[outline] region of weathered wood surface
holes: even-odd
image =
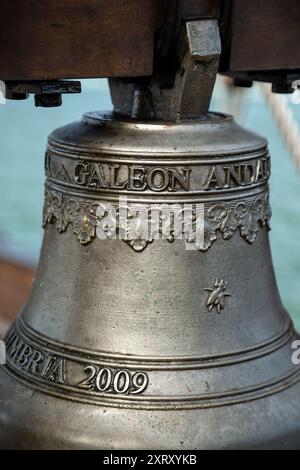
[[[219,13],[219,8],[220,0],[183,0],[182,11],[182,17],[186,20],[190,20],[202,18],[217,18]]]
[[[224,5],[231,6],[231,15],[226,18],[227,36],[223,38],[222,71],[246,71],[291,70],[300,68],[300,29],[298,25],[300,14],[300,0],[294,0],[178,0],[1,0],[0,21],[0,80],[51,80],[67,78],[115,77],[151,76],[160,32],[167,30],[166,40],[173,37],[168,28],[178,29],[181,21],[194,19],[219,17],[219,6],[224,12]],[[166,21],[165,13],[174,12],[175,17],[170,22]]]
[[[151,75],[153,65],[154,37],[162,0],[25,0],[1,0],[0,11],[0,79],[36,80],[43,79],[115,76],[130,76]]]
[[[300,29],[299,25],[300,13],[300,0],[234,0],[232,14],[232,37],[229,66],[229,70],[234,71],[258,71],[288,69],[300,69]]]

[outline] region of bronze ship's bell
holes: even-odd
[[[180,50],[182,67],[175,77],[173,87],[161,89],[155,77],[146,82],[111,80],[110,84],[115,110],[113,114],[88,113],[80,121],[54,131],[50,136],[46,156],[46,196],[44,214],[45,233],[37,275],[30,300],[6,336],[7,364],[1,370],[0,442],[2,448],[69,449],[211,449],[300,448],[300,369],[292,363],[292,343],[297,338],[288,315],[282,307],[275,281],[267,233],[271,213],[268,199],[269,157],[266,140],[238,126],[230,116],[207,112],[217,70],[220,45],[216,22],[206,20],[187,23]],[[190,231],[179,238],[174,213],[184,216],[188,207]],[[144,214],[156,220],[156,228],[145,233]]]

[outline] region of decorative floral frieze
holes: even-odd
[[[271,212],[267,193],[255,198],[230,202],[214,203],[209,206],[193,204],[187,207],[183,204],[155,205],[128,203],[121,205],[104,201],[96,202],[78,198],[47,189],[46,192],[43,219],[43,226],[49,223],[55,223],[59,232],[64,232],[70,224],[74,233],[81,244],[85,245],[92,241],[96,236],[101,239],[111,239],[118,238],[124,240],[134,250],[139,252],[144,250],[148,244],[159,238],[172,242],[176,239],[183,239],[188,244],[201,251],[207,251],[218,238],[218,232],[225,240],[230,239],[237,230],[250,245],[255,241],[258,231],[264,226],[269,224]],[[182,226],[177,224],[178,218],[184,221],[184,232],[181,231]],[[197,210],[198,205],[202,207],[202,213]]]

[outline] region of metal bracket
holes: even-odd
[[[122,79],[110,79],[109,81],[112,99],[115,111],[130,118],[175,121],[181,119],[191,119],[196,118],[208,112],[218,68],[221,45],[217,20],[198,20],[186,22],[182,29],[173,61],[173,65],[177,61],[178,66],[171,77],[167,77],[165,73],[161,73],[161,67],[157,69],[153,76],[147,79],[126,80]],[[166,65],[162,68],[166,71]]]
[[[62,94],[71,93],[81,93],[81,84],[79,81],[61,80],[57,81],[23,81],[25,82],[9,81],[5,81],[6,91],[6,99],[20,100],[27,99],[31,93],[35,95],[35,105],[45,107],[54,107],[62,105]]]

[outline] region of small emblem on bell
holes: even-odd
[[[207,288],[204,290],[211,292],[208,297],[206,304],[207,307],[210,312],[214,307],[219,315],[221,312],[225,307],[225,296],[231,296],[231,294],[225,292],[227,288],[228,282],[225,282],[224,279],[219,280],[217,277],[214,284],[214,288]]]

